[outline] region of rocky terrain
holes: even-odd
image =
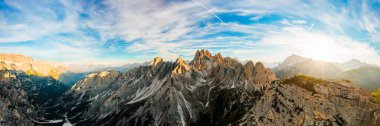
[[[380,125],[379,107],[374,98],[369,92],[355,86],[348,81],[326,81],[304,76],[298,76],[276,80],[274,73],[269,69],[264,67],[262,63],[248,62],[244,65],[229,57],[224,57],[220,54],[213,55],[206,50],[198,50],[193,60],[188,63],[179,57],[175,62],[167,62],[158,56],[152,61],[150,66],[142,66],[134,68],[127,72],[105,71],[90,74],[73,86],[61,99],[59,105],[56,109],[66,109],[60,113],[72,124],[81,125],[219,125],[339,125]]]
[[[33,75],[31,76],[24,73],[20,73],[15,71],[5,70],[0,70],[0,107],[1,105],[0,114],[0,125],[5,126],[24,126],[36,124],[40,122],[39,115],[44,114],[41,108],[44,108],[44,106],[51,106],[45,103],[52,102],[63,94],[69,87],[51,77],[41,77]]]
[[[301,125],[305,126],[312,125],[331,125],[335,126],[358,125],[376,126],[380,124],[380,107],[374,95],[354,85],[350,81],[340,80],[324,80],[302,75],[293,76],[289,78],[277,79],[271,69],[266,68],[262,63],[249,61],[243,64],[230,57],[224,57],[220,54],[212,55],[208,50],[197,50],[193,60],[188,62],[179,57],[175,62],[169,62],[159,57],[154,58],[149,66],[141,66],[133,68],[125,72],[113,71],[105,71],[90,73],[65,92],[58,93],[65,88],[59,88],[60,83],[50,83],[42,85],[53,85],[59,90],[53,91],[62,96],[52,95],[43,101],[47,102],[31,102],[44,97],[43,95],[31,95],[36,93],[30,91],[23,78],[29,78],[19,75],[6,74],[2,78],[10,77],[16,80],[3,82],[2,85],[12,85],[17,84],[21,87],[18,92],[24,92],[17,101],[24,100],[26,105],[16,108],[22,121],[16,121],[15,116],[4,111],[0,115],[7,118],[4,125],[13,125],[10,123],[16,122],[20,125],[32,124],[37,125],[108,125],[112,126],[117,125],[203,125],[212,126],[235,125]],[[13,111],[14,107],[5,106],[3,110]],[[13,97],[2,96],[1,98],[12,100]],[[34,83],[39,79],[29,79]],[[28,113],[27,109],[35,111]],[[9,104],[21,105],[12,102]],[[47,77],[44,82],[49,82]],[[45,90],[51,90],[46,87]]]
[[[32,112],[34,108],[29,102],[28,99],[27,92],[21,88],[21,84],[20,80],[18,80],[14,74],[8,71],[0,71],[0,107],[1,105],[0,114],[0,125],[5,126],[23,125],[32,124],[32,122],[31,117],[33,113]]]

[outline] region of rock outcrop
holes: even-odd
[[[163,62],[163,59],[160,57],[155,57],[153,61],[152,60],[150,64],[153,66],[156,66]]]
[[[180,74],[184,73],[189,70],[191,69],[189,65],[181,58],[177,58],[176,62],[175,63],[174,69],[172,70],[172,74]]]
[[[206,64],[208,60],[210,60],[214,59],[214,58],[208,50],[203,50],[204,49],[200,50],[197,50],[197,51],[194,58],[192,62],[190,63],[192,67],[198,70],[201,70],[207,67],[207,64]]]

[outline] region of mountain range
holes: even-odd
[[[373,91],[380,88],[380,67],[375,65],[365,63],[355,59],[342,63],[330,62],[320,61],[307,58],[296,55],[292,55],[285,59],[283,62],[273,69],[276,74],[276,77],[281,78],[291,77],[295,75],[306,75],[311,76],[316,78],[327,79],[344,79],[352,81],[355,84],[370,91]]]
[[[251,60],[243,64],[232,58],[222,56],[220,53],[213,55],[207,50],[198,50],[192,60],[188,62],[179,57],[175,62],[166,61],[159,57],[154,58],[149,65],[141,65],[125,71],[108,70],[88,73],[72,86],[68,87],[51,77],[41,77],[11,70],[1,70],[0,83],[0,103],[3,107],[0,111],[0,125],[106,125],[112,126],[131,125],[205,125],[209,126],[240,125],[334,125],[342,126],[347,125],[362,125],[375,126],[380,124],[380,106],[376,92],[371,93],[346,80],[327,80],[298,74],[290,77],[276,78],[275,73],[260,62],[253,63]],[[284,64],[291,65],[290,61]]]

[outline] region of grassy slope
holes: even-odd
[[[372,92],[372,95],[376,98],[379,103],[380,101],[380,88],[376,90],[377,91]]]
[[[314,87],[315,84],[326,84],[326,81],[322,80],[323,79],[318,79],[304,75],[297,75],[291,78],[287,79],[284,80],[285,85],[286,84],[292,84],[298,86],[307,90],[314,93],[317,93]]]
[[[380,88],[380,68],[372,67],[363,67],[356,69],[347,71],[343,73],[342,77],[353,82],[354,83],[370,91],[373,91],[379,88]]]

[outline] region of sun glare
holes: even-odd
[[[315,43],[315,44],[305,46],[304,52],[303,56],[304,55],[308,57],[319,60],[333,61],[337,59],[337,57],[336,57],[339,53],[340,47],[335,46],[331,45],[327,45]]]
[[[310,34],[306,34],[306,36],[302,37],[302,41],[307,41],[299,44],[298,47],[302,54],[301,55],[315,59],[319,60],[330,61],[335,61],[348,60],[343,56],[350,55],[354,52],[356,52],[356,50],[354,50],[350,49],[352,45],[344,44],[345,42],[350,41],[342,38],[334,38],[330,36],[319,34],[315,34],[308,33]],[[355,42],[350,42],[353,43]]]

